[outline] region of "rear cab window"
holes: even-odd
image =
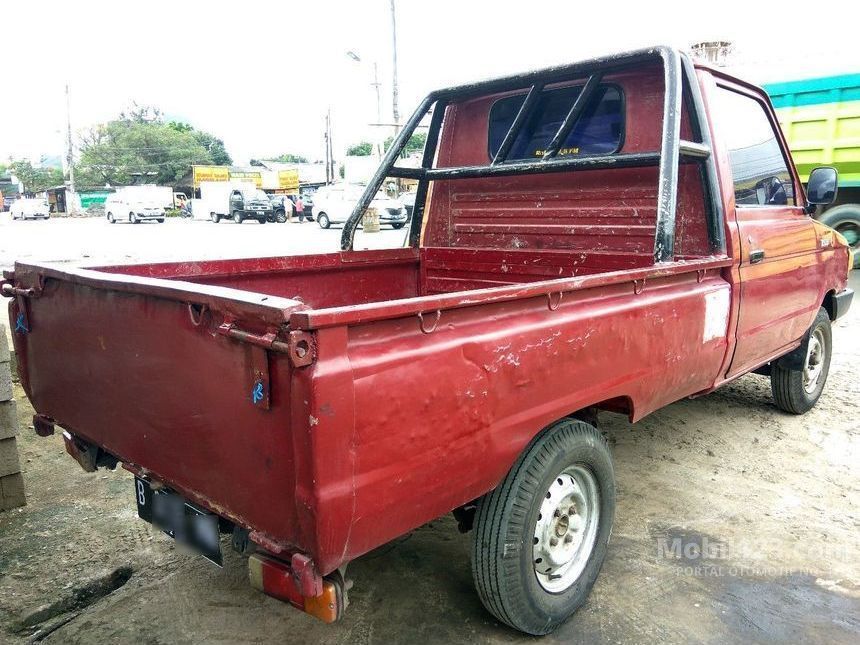
[[[613,84],[601,84],[575,126],[559,149],[558,157],[609,154],[619,151],[623,144],[624,128],[624,110],[622,89]],[[558,130],[583,87],[576,86],[544,90],[524,126],[520,131],[507,157],[507,161],[540,159],[546,147]],[[489,116],[488,151],[490,159],[494,158],[526,97],[524,93],[497,100],[491,108]]]

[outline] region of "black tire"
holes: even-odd
[[[267,222],[267,218],[265,217],[261,218],[258,218],[257,221],[261,224],[266,224]]]
[[[403,223],[392,223],[391,225],[393,229],[398,230],[403,228],[405,224]]]
[[[129,214],[129,221],[133,224],[138,224],[140,220],[139,219],[135,213],[131,212]]]
[[[320,228],[329,229],[331,225],[329,218],[325,212],[321,212],[317,217],[318,225],[319,223]]]
[[[275,213],[274,217],[274,221],[281,224],[286,223],[287,219],[286,214],[284,210],[280,210]]]
[[[210,214],[210,218],[213,223],[219,223],[221,218],[220,214],[214,213],[216,212],[211,212]]]
[[[232,219],[235,223],[239,224],[243,224],[244,218],[240,211],[234,211],[232,214]]]
[[[778,408],[792,414],[802,414],[810,410],[816,404],[822,393],[827,379],[832,353],[832,337],[831,324],[828,313],[824,308],[820,308],[811,327],[805,336],[800,347],[787,356],[774,362],[771,366],[771,384],[773,397]],[[815,358],[815,347],[824,345],[815,364],[819,369],[814,372],[817,376],[813,383],[806,373]]]
[[[482,603],[500,621],[528,634],[543,635],[553,631],[576,611],[585,601],[597,577],[606,554],[615,511],[615,483],[611,456],[606,442],[596,428],[582,421],[566,419],[546,428],[530,443],[498,487],[479,500],[475,517],[472,544],[472,568],[474,581]],[[570,467],[590,472],[597,495],[596,506],[599,510],[590,553],[579,561],[584,563],[582,570],[563,590],[547,591],[539,580],[534,555],[539,539],[535,534],[542,504],[551,502],[553,488]],[[560,518],[548,520],[548,524],[562,522]],[[567,530],[567,514],[563,518]]]
[[[159,218],[157,219],[158,223],[164,223],[165,221],[165,219],[163,218]]]
[[[109,223],[114,224],[116,223],[116,220],[112,212],[108,212],[107,214],[107,218],[109,222]]]
[[[821,217],[819,221],[836,230],[848,240],[854,255],[854,259],[853,268],[860,268],[860,205],[856,204],[844,204],[827,210]]]

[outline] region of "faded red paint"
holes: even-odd
[[[689,166],[681,170],[674,262],[653,265],[656,172],[651,169],[623,169],[439,182],[431,196],[421,248],[292,257],[72,269],[16,264],[13,284],[36,292],[10,304],[13,319],[24,302],[30,332],[14,336],[22,384],[38,412],[210,509],[250,529],[267,550],[305,552],[323,574],[397,536],[482,495],[495,486],[530,439],[547,424],[590,405],[627,413],[634,421],[672,401],[706,391],[797,346],[828,293],[845,289],[848,251],[836,240],[826,248],[818,243],[825,232],[796,210],[735,214],[726,152],[717,146],[728,253],[709,255],[701,183]],[[486,163],[486,114],[496,95],[450,107],[439,151],[440,165]],[[651,150],[659,144],[659,130],[646,127],[660,117],[662,87],[658,72],[612,76],[625,89],[628,125],[623,152]],[[252,391],[261,374],[268,379],[270,409],[253,403]],[[752,267],[748,260],[750,238],[769,250],[766,261]],[[700,68],[699,78],[706,101],[715,73]],[[274,339],[283,344],[267,352],[267,364],[260,363],[261,346]],[[311,359],[296,363],[298,341]]]

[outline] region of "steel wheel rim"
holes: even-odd
[[[600,496],[596,478],[585,465],[576,464],[567,467],[554,478],[543,498],[533,532],[533,552],[532,563],[537,580],[543,589],[551,593],[560,593],[565,591],[579,579],[594,549],[600,516]]]
[[[810,337],[805,361],[803,371],[803,382],[804,390],[810,394],[814,392],[818,386],[823,370],[826,347],[823,331],[818,327]]]

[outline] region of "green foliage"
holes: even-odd
[[[138,183],[174,184],[189,173],[193,164],[211,164],[228,165],[232,163],[222,140],[206,132],[195,130],[190,124],[173,121],[165,124],[158,108],[135,105],[129,111],[122,113],[118,119],[95,126],[82,137],[80,159],[76,169],[76,182],[80,185],[120,185]]]
[[[370,142],[364,141],[349,147],[348,146],[347,153],[348,156],[371,156],[373,149],[373,144]]]
[[[264,160],[269,161],[285,163],[308,163],[308,159],[306,157],[289,153],[285,153],[273,158],[268,158]]]
[[[29,160],[12,160],[8,167],[8,171],[17,176],[18,180],[23,183],[25,192],[39,192],[51,187],[62,185],[64,181],[62,170],[55,168],[35,168]]]
[[[423,132],[415,132],[407,142],[404,151],[407,155],[415,152],[419,152],[423,151],[426,141],[427,135]],[[389,136],[384,143],[384,150],[387,151],[393,142],[393,136]]]

